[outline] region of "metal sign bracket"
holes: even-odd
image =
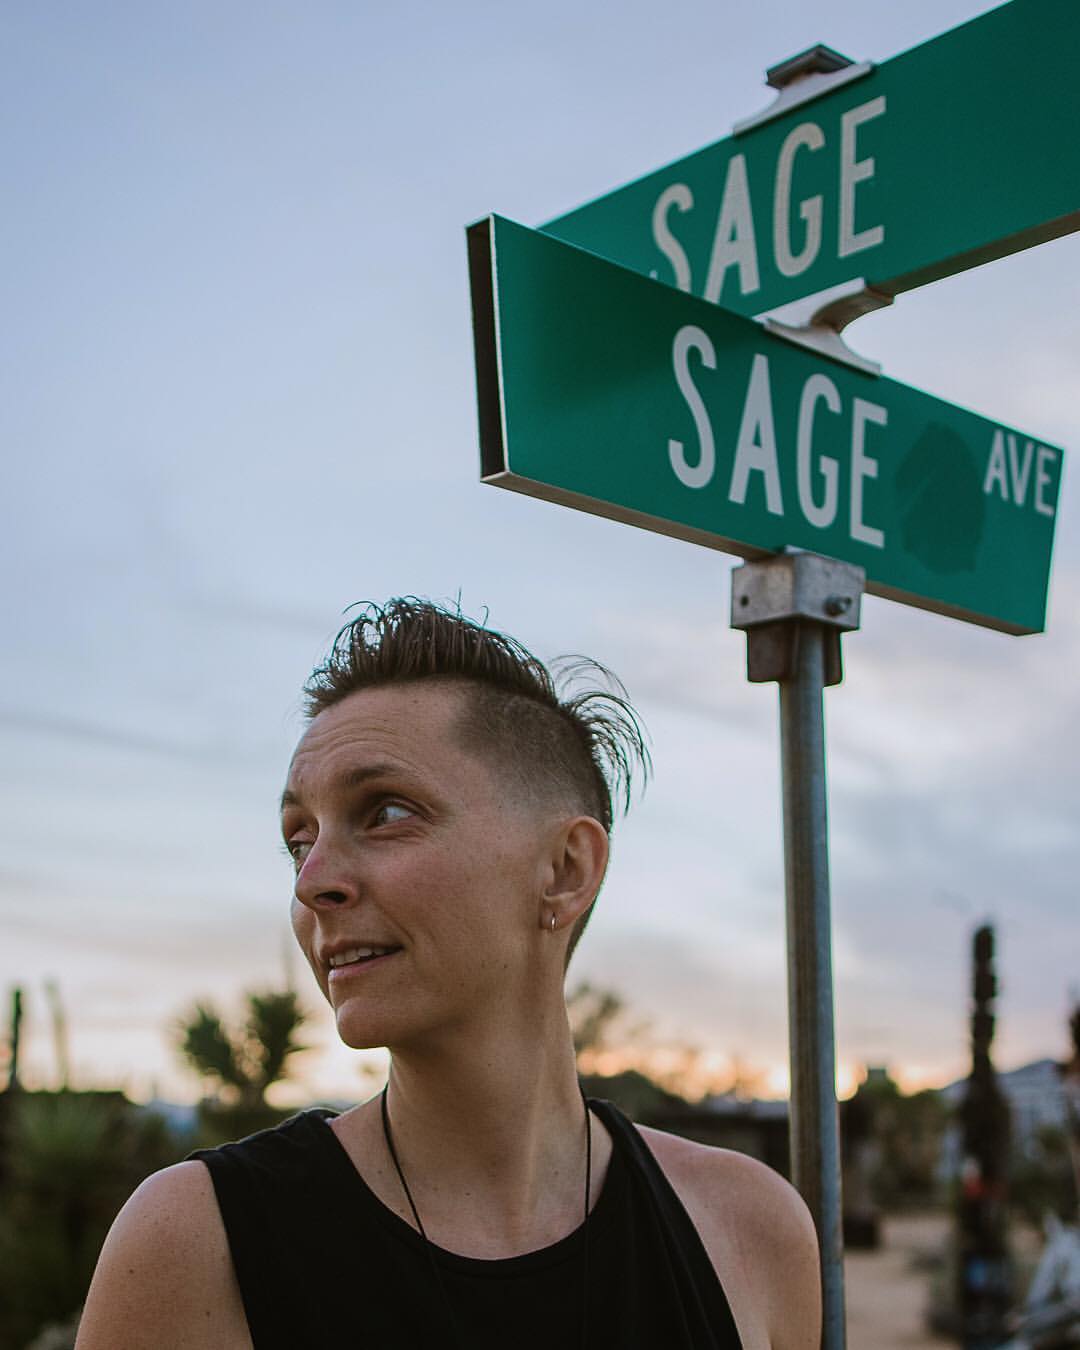
[[[819,97],[870,73],[875,67],[873,62],[857,63],[823,44],[817,45],[768,69],[766,73],[766,83],[778,91],[777,98],[764,109],[734,124],[731,132],[736,136],[786,113],[795,107]]]
[[[859,628],[861,598],[865,584],[865,570],[852,564],[791,548],[777,555],[740,566],[732,572],[732,627],[747,632],[747,677],[752,683],[791,680],[799,668],[800,640],[807,622],[821,626],[824,645],[824,686],[836,685],[842,681],[841,634]]]
[[[861,276],[756,317],[767,331],[871,375],[881,375],[881,364],[861,356],[850,348],[841,335],[846,326],[863,315],[891,305],[894,297],[870,285]]]

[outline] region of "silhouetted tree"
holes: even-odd
[[[625,1005],[621,997],[613,991],[594,987],[587,982],[583,982],[567,995],[567,1005],[575,1052],[579,1058],[585,1053],[598,1050],[605,1045],[609,1034],[625,1012]]]
[[[180,1020],[178,1031],[179,1048],[183,1057],[198,1074],[215,1082],[228,1098],[246,1111],[259,1111],[266,1106],[265,1094],[271,1085],[287,1076],[290,1058],[305,1048],[295,1038],[306,1017],[294,991],[249,992],[246,996],[248,1015],[242,1026],[230,1032],[215,1009],[209,1004],[199,1003]]]

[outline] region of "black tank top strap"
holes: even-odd
[[[674,1302],[682,1322],[680,1339],[672,1335],[672,1344],[709,1347],[718,1350],[739,1350],[741,1343],[728,1300],[700,1236],[682,1202],[637,1128],[613,1103],[600,1099],[590,1099],[590,1106],[606,1127],[647,1195],[654,1217],[668,1277],[676,1294]]]

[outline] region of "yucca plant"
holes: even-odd
[[[209,1081],[220,1100],[203,1103],[200,1109],[201,1143],[216,1144],[274,1124],[282,1116],[265,1101],[268,1088],[288,1075],[292,1057],[306,1048],[297,1041],[297,1032],[307,1017],[294,992],[256,991],[246,994],[247,1016],[239,1026],[228,1028],[212,1004],[199,1003],[177,1022],[176,1040],[182,1057],[200,1076]]]

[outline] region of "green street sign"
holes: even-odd
[[[497,216],[469,229],[483,481],[747,557],[798,547],[860,565],[867,571],[867,591],[1013,633],[1042,630],[1063,451],[1026,434],[891,380],[876,378],[768,333],[756,323]]]
[[[966,24],[876,66],[854,66],[840,72],[832,89],[547,223],[544,232],[740,313],[759,314],[859,279],[887,297],[1080,228],[1080,6],[1076,0],[1012,0]]]

